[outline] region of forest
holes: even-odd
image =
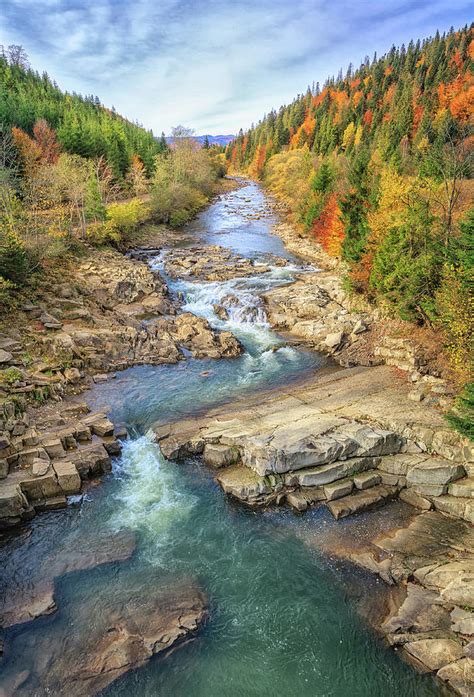
[[[174,145],[170,148],[163,133],[158,140],[151,132],[104,107],[97,97],[63,93],[47,74],[41,75],[30,68],[27,55],[21,46],[13,45],[0,50],[0,304],[3,308],[14,307],[19,292],[38,281],[38,273],[80,251],[82,243],[97,245],[111,244],[121,249],[129,246],[143,223],[149,221],[177,226],[193,216],[214,191],[215,181],[223,174],[222,157],[215,149],[201,148],[192,136],[192,132],[180,126],[174,129]]]
[[[229,172],[246,172],[258,179],[287,204],[293,220],[305,235],[312,236],[327,254],[341,262],[347,291],[362,295],[392,316],[396,315],[407,322],[437,331],[454,374],[461,384],[468,381],[472,351],[472,288],[474,213],[472,206],[474,187],[473,178],[474,49],[473,26],[392,49],[383,57],[366,57],[359,69],[349,65],[346,73],[311,87],[289,105],[272,112],[226,147]]]

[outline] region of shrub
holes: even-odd
[[[179,182],[172,182],[167,185],[157,188],[154,192],[152,200],[152,205],[154,216],[158,221],[166,223],[174,227],[179,227],[192,218],[200,208],[204,206],[207,200],[205,196],[198,190],[189,185]]]
[[[87,228],[87,236],[90,242],[95,245],[112,244],[119,246],[126,246],[131,243],[132,238],[138,227],[150,217],[150,208],[141,199],[135,198],[126,202],[118,202],[109,204],[106,211],[106,220],[102,222],[98,221],[89,224]]]
[[[149,217],[150,213],[148,206],[142,200],[135,198],[124,203],[112,203],[107,207],[106,216],[111,225],[119,231],[122,236],[130,234],[136,227],[144,222]]]
[[[10,385],[10,386],[19,381],[23,378],[22,372],[18,368],[10,367],[0,372],[0,382]]]
[[[28,281],[30,270],[30,265],[28,255],[23,242],[17,234],[7,228],[6,231],[0,233],[0,275],[5,280],[19,286],[25,285]]]
[[[16,302],[14,295],[14,293],[16,286],[10,281],[0,276],[0,307],[4,313],[12,310],[15,306]]]
[[[108,244],[119,244],[121,239],[120,233],[113,225],[110,221],[105,221],[103,222],[94,222],[88,224],[86,233],[88,241],[95,246],[100,246]]]
[[[457,400],[455,407],[446,417],[450,424],[459,432],[463,435],[468,437],[470,440],[474,440],[474,383],[471,382],[465,387],[463,392]]]

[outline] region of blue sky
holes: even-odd
[[[457,28],[472,21],[472,1],[460,0],[371,0],[179,0],[2,0],[0,12],[0,44],[21,43],[28,52],[32,65],[40,71],[46,70],[62,88],[99,96],[102,102],[159,133],[181,122],[201,133],[233,133],[259,119],[272,108],[288,102],[314,80],[322,82],[350,62],[357,66],[366,54],[384,53],[390,46],[449,29],[451,25]]]

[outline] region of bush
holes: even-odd
[[[118,202],[109,204],[106,211],[106,220],[103,222],[98,221],[89,224],[87,228],[87,236],[90,242],[95,245],[112,244],[119,246],[127,246],[132,240],[133,235],[136,231],[138,227],[150,217],[150,208],[141,200],[136,198],[126,202]]]
[[[121,239],[120,234],[110,221],[106,221],[102,222],[94,222],[88,224],[86,233],[88,241],[95,246],[100,246],[108,244],[112,244],[116,245],[120,243]]]
[[[5,232],[0,233],[0,275],[3,279],[12,283],[18,286],[24,286],[28,282],[30,271],[30,264],[27,252],[23,241],[13,232],[7,229]]]
[[[458,399],[454,408],[446,417],[449,422],[458,432],[474,441],[474,383],[469,383],[465,388],[463,392]]]
[[[0,307],[4,313],[13,310],[16,304],[16,300],[14,296],[14,292],[16,287],[12,282],[0,276]]]
[[[150,217],[150,212],[148,207],[141,199],[135,198],[124,203],[111,203],[107,208],[106,215],[107,221],[123,235],[129,235],[139,225],[146,221]]]
[[[172,182],[167,185],[161,186],[155,190],[152,199],[152,208],[156,219],[173,227],[179,227],[189,220],[196,214],[198,210],[204,206],[207,200],[205,196],[198,190],[189,185],[179,182]]]

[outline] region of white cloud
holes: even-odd
[[[442,0],[394,0],[371,2],[348,0],[300,0],[290,3],[285,0],[238,0],[223,2],[216,0],[134,0],[94,0],[3,0],[0,28],[5,43],[22,43],[30,54],[33,65],[40,70],[46,69],[64,89],[98,94],[104,103],[115,106],[121,113],[159,132],[181,122],[204,132],[234,132],[260,118],[270,109],[290,100],[314,80],[321,81],[351,61],[356,65],[365,55],[388,50],[392,44],[419,37],[470,21],[470,4],[464,0],[453,0],[447,10]]]

